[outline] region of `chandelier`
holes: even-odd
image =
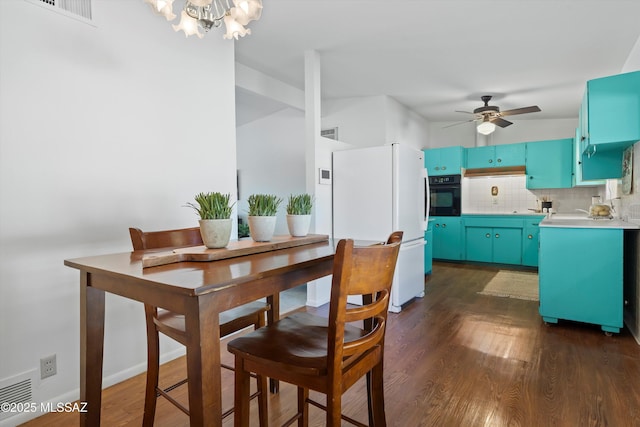
[[[252,32],[244,26],[251,21],[260,19],[262,8],[262,0],[186,0],[181,15],[179,25],[172,25],[175,31],[183,30],[186,37],[193,35],[203,38],[203,34],[200,30],[207,32],[213,27],[220,27],[223,20],[226,28],[226,32],[223,37],[227,39],[242,37]],[[177,17],[173,12],[173,0],[144,0],[145,3],[149,4],[155,13],[164,16],[169,22]]]

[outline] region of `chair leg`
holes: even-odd
[[[326,423],[327,427],[340,427],[342,418],[341,411],[341,396],[342,398],[341,389],[333,392],[329,392],[326,396]]]
[[[154,423],[155,414],[157,399],[157,392],[159,372],[159,337],[153,319],[156,308],[149,306],[145,306],[145,311],[147,331],[147,369],[143,425],[145,427],[152,427]]]
[[[259,423],[260,427],[268,427],[268,387],[268,382],[267,377],[262,375],[257,375],[257,386],[259,394],[258,397]]]
[[[309,390],[305,388],[299,387],[297,389],[297,395],[298,417],[298,427],[308,427],[308,418],[309,413],[307,400],[309,396]]]
[[[244,360],[240,357],[236,356],[235,361],[235,369],[234,404],[234,426],[249,426],[249,411],[250,389],[250,374],[244,368]],[[264,379],[259,379],[259,381],[264,381]],[[262,421],[262,413],[261,416],[261,423]]]
[[[386,427],[386,420],[384,400],[383,371],[383,363],[381,360],[380,363],[371,370],[371,383],[369,388],[367,391],[371,405],[372,420],[370,418],[370,425],[377,427]]]

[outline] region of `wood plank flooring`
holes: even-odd
[[[640,426],[640,347],[625,328],[619,335],[608,337],[595,326],[561,321],[558,325],[545,325],[538,314],[538,302],[477,294],[498,270],[493,267],[435,262],[433,277],[426,282],[426,296],[410,304],[399,314],[390,313],[386,340],[385,387],[387,421],[390,426],[608,426],[616,427]],[[103,426],[141,426],[143,406],[144,374],[104,390],[102,411]],[[280,394],[269,396],[270,425],[277,425],[291,413],[295,404],[295,389],[283,383]],[[361,381],[346,393],[344,413],[366,422],[366,404]],[[155,426],[188,426],[187,416],[160,398]],[[24,424],[32,427],[45,426],[49,427],[78,425],[78,414],[53,413]],[[162,375],[177,378],[184,375],[184,357],[163,366]],[[224,373],[223,402],[232,406],[232,375]],[[322,426],[324,413],[312,407],[310,426]],[[183,400],[186,395],[186,386],[177,392]],[[251,425],[258,425],[255,406]],[[225,351],[224,359],[231,360]],[[229,418],[225,425],[233,425]]]

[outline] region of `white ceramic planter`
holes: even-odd
[[[307,235],[310,227],[311,215],[293,215],[287,214],[287,223],[290,234],[295,237],[303,237]]]
[[[248,216],[248,223],[250,231],[250,235],[253,240],[257,242],[265,242],[270,241],[273,236],[275,230],[276,220],[277,216]]]
[[[226,247],[230,239],[232,227],[232,219],[211,219],[207,220],[199,220],[201,234],[203,242],[207,248],[222,248]]]

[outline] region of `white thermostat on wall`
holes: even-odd
[[[331,185],[332,179],[331,174],[331,170],[329,169],[323,168],[319,168],[319,184],[330,185]]]

